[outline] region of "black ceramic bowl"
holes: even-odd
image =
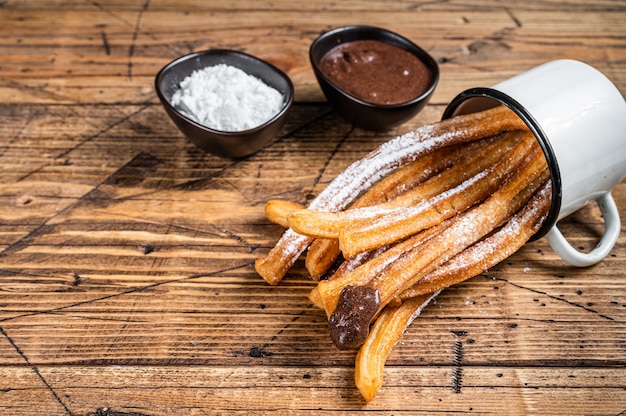
[[[310,61],[318,82],[326,98],[338,114],[348,121],[359,127],[371,130],[388,130],[409,120],[424,108],[434,91],[439,79],[439,69],[435,60],[425,51],[409,40],[395,33],[385,29],[369,26],[346,26],[334,29],[322,34],[312,43],[309,53]],[[375,104],[365,101],[350,94],[332,82],[320,69],[320,63],[325,54],[338,45],[358,40],[376,40],[399,47],[415,55],[428,69],[432,75],[430,84],[422,94],[400,104]]]
[[[212,49],[205,51],[193,53],[179,58],[168,64],[159,71],[155,79],[155,86],[157,94],[167,113],[174,123],[189,140],[207,152],[221,157],[242,158],[258,151],[270,142],[281,128],[293,102],[294,88],[290,79],[284,72],[272,65],[258,58],[239,51],[219,49]],[[199,123],[182,113],[172,105],[171,100],[172,96],[179,87],[180,82],[194,71],[220,64],[224,64],[239,68],[248,74],[256,77],[269,86],[274,88],[282,94],[284,99],[283,107],[272,119],[257,127],[248,130],[232,132],[215,130]]]

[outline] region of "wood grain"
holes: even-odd
[[[443,292],[410,328],[389,357],[383,388],[374,401],[365,405],[353,384],[354,351],[338,351],[330,343],[324,314],[312,307],[306,296],[313,286],[300,261],[279,287],[269,287],[254,271],[252,262],[274,244],[282,230],[264,220],[263,204],[273,197],[307,203],[350,163],[393,136],[439,119],[448,102],[465,88],[490,85],[551,59],[580,59],[600,69],[626,94],[626,6],[623,1],[513,1],[455,0],[444,2],[385,1],[237,2],[154,0],[90,2],[71,0],[0,1],[0,299],[0,410],[7,415],[247,415],[392,414],[623,415],[626,411],[626,237],[624,231],[608,258],[594,267],[581,269],[566,266],[542,239],[528,244],[512,257],[478,277]],[[166,116],[153,91],[154,74],[164,65],[182,54],[213,47],[233,48],[258,55],[288,72],[296,87],[296,104],[283,129],[269,146],[249,158],[235,162],[207,155],[184,138]],[[343,24],[371,24],[396,30],[426,48],[440,64],[442,79],[427,109],[391,132],[375,133],[356,129],[338,117],[326,103],[308,64],[308,46],[320,32]],[[591,204],[559,224],[574,245],[588,251],[595,245],[604,227],[599,208]],[[624,181],[613,191],[622,219],[626,218],[626,185]]]

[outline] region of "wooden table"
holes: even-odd
[[[365,404],[352,382],[355,351],[338,351],[329,340],[324,314],[310,305],[306,295],[313,286],[300,261],[280,286],[270,287],[255,272],[251,263],[273,245],[283,231],[263,218],[264,202],[275,197],[305,203],[351,162],[393,136],[439,119],[448,102],[465,88],[491,85],[551,59],[581,59],[602,71],[626,94],[626,4],[620,0],[415,2],[405,1],[226,2],[185,0],[41,1],[0,1],[0,407],[3,415],[145,415],[360,414],[534,414],[625,415],[626,407],[626,232],[603,263],[584,269],[565,266],[543,239],[530,243],[506,261],[470,281],[444,291],[412,325],[388,358],[383,387],[374,401]],[[296,104],[279,136],[261,152],[238,162],[204,154],[180,134],[159,104],[153,88],[154,75],[164,64],[185,53],[216,47],[241,49],[274,63],[288,73],[296,86]],[[375,133],[353,128],[327,106],[308,63],[308,46],[321,31],[346,24],[368,24],[386,27],[409,37],[431,53],[440,63],[441,80],[433,99],[421,114],[392,132]],[[588,206],[562,222],[562,228],[576,246],[586,251],[595,245],[603,225],[597,206]],[[613,191],[622,216],[626,220],[626,181]]]

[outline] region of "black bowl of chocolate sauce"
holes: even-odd
[[[425,107],[435,89],[439,79],[439,69],[435,60],[425,51],[407,38],[385,29],[369,26],[347,26],[334,29],[322,34],[312,43],[309,53],[311,63],[318,82],[327,100],[343,118],[359,127],[370,130],[388,130],[409,120]]]

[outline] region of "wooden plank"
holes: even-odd
[[[3,11],[10,38],[0,44],[0,53],[12,57],[3,63],[3,72],[12,77],[11,81],[2,83],[0,91],[12,95],[17,102],[45,101],[49,102],[88,103],[96,96],[100,102],[143,101],[153,98],[152,79],[161,66],[180,55],[211,47],[224,47],[244,50],[262,57],[284,69],[296,81],[298,101],[319,101],[323,99],[313,77],[307,54],[310,43],[320,31],[346,23],[340,13],[315,14],[303,20],[298,9],[260,10],[233,15],[229,10],[200,10],[189,13],[185,8],[160,10],[155,4],[141,16],[142,32],[136,37],[132,36],[134,17],[137,10],[109,13],[99,9],[60,12],[60,19],[69,22],[51,36],[45,24],[56,16],[53,11],[33,12],[28,20],[22,19],[23,10]],[[376,11],[361,12],[356,22],[388,27],[414,40],[434,55],[442,64],[442,82],[435,100],[440,103],[448,102],[456,93],[475,85],[489,85],[527,69],[539,62],[562,58],[581,59],[606,72],[623,91],[626,87],[626,74],[605,62],[623,59],[621,14],[605,13],[599,17],[574,7],[567,14],[549,13],[544,10],[516,10],[514,15],[505,7],[479,11],[465,8],[442,11],[421,10],[414,13],[400,13],[391,20],[387,14]],[[29,48],[14,53],[12,45],[16,42],[29,43]],[[51,48],[61,42],[64,49],[54,49],[55,55],[50,54]],[[142,54],[128,54],[141,46]],[[84,35],[78,39],[73,37],[76,32]],[[203,23],[210,20],[215,23],[209,26]],[[44,76],[55,79],[40,80]]]
[[[329,343],[324,314],[312,308],[305,296],[313,285],[305,280],[291,280],[276,288],[266,286],[256,277],[250,266],[231,271],[205,271],[194,275],[192,266],[187,273],[181,264],[194,264],[191,258],[172,264],[170,259],[182,256],[165,256],[159,263],[159,275],[143,274],[128,267],[126,274],[105,274],[94,267],[109,264],[105,253],[98,257],[86,255],[91,268],[74,274],[54,275],[51,271],[64,269],[60,264],[30,274],[40,276],[36,281],[19,283],[18,276],[6,276],[5,290],[28,294],[29,302],[25,307],[18,300],[4,305],[4,328],[34,363],[115,361],[116,357],[130,363],[167,361],[168,352],[177,351],[176,360],[193,362],[227,358],[249,362],[248,352],[257,347],[272,353],[271,360],[287,364],[293,359],[327,365],[338,360],[347,366],[352,360],[352,353],[338,353]],[[532,247],[528,247],[511,258],[503,271],[492,271],[465,284],[448,290],[417,320],[404,337],[402,345],[417,346],[420,352],[416,357],[412,348],[397,347],[397,355],[390,358],[391,363],[414,362],[444,363],[453,361],[452,347],[462,345],[464,362],[483,365],[495,362],[513,362],[568,366],[577,363],[606,366],[622,366],[626,307],[620,295],[620,283],[604,280],[590,286],[590,279],[597,279],[598,274],[575,273],[560,277],[532,262]],[[45,346],[29,338],[31,331],[47,335]],[[60,256],[61,263],[74,263],[75,259]],[[60,351],[52,357],[46,353],[49,347]],[[215,268],[228,260],[211,260]],[[142,257],[138,244],[135,257]],[[134,267],[138,263],[129,259],[127,263]],[[39,290],[28,290],[36,282]],[[37,260],[26,261],[36,266]]]
[[[434,414],[438,413],[619,415],[626,410],[626,259],[626,235],[623,231],[607,260],[584,270],[564,265],[543,239],[528,244],[515,255],[480,276],[443,292],[412,325],[389,356],[383,386],[375,401],[365,405],[353,383],[354,351],[337,351],[329,340],[325,314],[311,306],[306,296],[313,286],[300,260],[279,287],[270,287],[253,271],[252,262],[274,244],[282,230],[264,220],[263,205],[271,197],[307,202],[353,161],[393,136],[439,119],[449,100],[467,87],[488,86],[550,59],[571,58],[587,61],[605,73],[624,94],[626,90],[625,5],[620,0],[500,2],[493,4],[480,0],[421,3],[406,1],[289,2],[285,1],[220,3],[195,0],[78,2],[74,0],[10,1],[0,3],[0,120],[0,351],[0,410],[4,414],[126,415],[187,414]],[[244,50],[262,57],[287,71],[296,85],[296,104],[284,128],[266,149],[244,160],[230,161],[207,155],[185,139],[167,118],[154,93],[154,75],[167,62],[187,52],[217,46]],[[340,119],[325,102],[308,63],[308,45],[321,31],[350,22],[385,26],[415,40],[439,61],[442,76],[428,108],[404,125],[387,133],[363,132]],[[596,244],[604,226],[600,211],[593,204],[559,223],[575,246],[587,251]],[[613,191],[622,218],[626,218],[626,181]]]
[[[591,369],[550,369],[491,367],[463,367],[464,387],[458,394],[451,387],[451,367],[389,367],[385,374],[387,382],[378,400],[363,406],[351,387],[343,385],[341,381],[349,376],[350,369],[286,367],[218,367],[196,366],[183,369],[174,367],[144,367],[140,369],[126,366],[104,367],[77,367],[71,372],[55,367],[40,367],[41,374],[55,389],[73,414],[97,414],[104,411],[138,414],[247,414],[251,411],[257,414],[331,414],[335,412],[358,414],[360,410],[378,414],[437,413],[443,405],[451,412],[481,414],[562,414],[564,407],[577,414],[598,415],[621,412],[626,401],[622,381],[624,370],[608,372]],[[12,402],[2,402],[9,411],[18,408],[16,397],[27,396],[29,391],[11,391]],[[560,383],[566,383],[569,387],[560,387]]]

